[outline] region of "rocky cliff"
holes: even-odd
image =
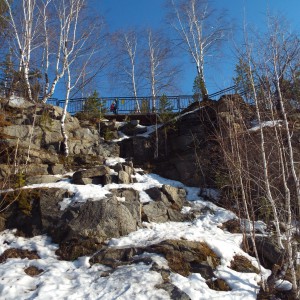
[[[69,169],[75,170],[84,166],[95,165],[103,163],[105,157],[115,156],[119,156],[119,148],[117,144],[105,142],[100,136],[98,130],[92,127],[88,128],[82,127],[77,118],[67,115],[65,126],[69,137],[69,142],[70,154],[67,158],[62,155],[62,139],[60,123],[62,112],[62,108],[41,104],[33,104],[21,98],[12,98],[9,100],[3,98],[0,102],[1,111],[0,116],[0,178],[8,183],[13,177],[23,175],[26,183],[48,182],[50,179],[49,175],[61,174],[65,172]]]
[[[134,163],[150,169],[155,173],[171,179],[180,181],[190,186],[209,187],[216,187],[217,178],[224,167],[223,154],[219,144],[218,137],[223,123],[236,123],[237,127],[239,119],[243,117],[246,122],[250,122],[253,117],[253,108],[245,103],[239,95],[228,95],[220,98],[220,101],[207,101],[200,103],[194,103],[178,116],[158,129],[158,157],[153,157],[156,149],[155,132],[150,137],[134,136],[130,140],[125,140],[120,143],[120,155],[123,157],[133,157]]]

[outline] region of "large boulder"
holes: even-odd
[[[94,239],[100,243],[110,238],[123,236],[137,230],[137,220],[135,220],[129,210],[122,202],[117,199],[117,197],[112,196],[98,201],[88,201],[81,206],[78,211],[78,214],[66,224],[65,232],[66,232],[64,240],[81,239]]]
[[[50,183],[58,182],[60,180],[59,178],[52,175],[39,175],[35,176],[26,176],[26,184],[29,185],[35,184]]]
[[[120,142],[119,141],[120,149],[120,156],[125,158],[132,157],[135,165],[143,165],[147,163],[152,161],[154,156],[154,152],[152,142],[149,138],[141,136],[135,136],[129,139],[125,139]]]
[[[281,266],[286,258],[286,254],[284,250],[279,247],[276,243],[274,239],[267,237],[259,236],[255,236],[255,243],[259,258],[262,264],[265,268],[272,269],[273,265],[277,265]],[[248,242],[250,252],[254,253],[253,245],[252,241],[250,237],[247,238],[247,244]]]
[[[178,116],[171,122],[160,127],[157,134],[153,133],[148,137],[136,136],[119,142],[120,144],[120,155],[123,157],[132,157],[135,164],[140,166],[162,176],[175,180],[180,181],[189,186],[205,186],[211,188],[217,188],[217,178],[224,167],[223,154],[220,146],[216,137],[223,124],[232,121],[236,127],[241,119],[247,124],[253,119],[253,108],[245,102],[241,96],[235,94],[222,96],[219,101],[204,101],[200,103],[195,102]],[[154,155],[155,152],[158,156]]]

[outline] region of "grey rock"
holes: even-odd
[[[129,174],[124,171],[123,172],[122,170],[118,172],[118,183],[123,184],[127,184],[131,183],[131,178]]]
[[[172,208],[178,210],[179,212],[182,208],[183,204],[185,201],[186,194],[185,190],[167,185],[163,185],[161,189],[156,187],[153,187],[145,191],[150,197],[152,199],[155,201],[161,201],[168,207],[172,206]]]
[[[147,131],[147,127],[145,126],[138,125],[136,121],[133,123],[128,123],[119,130],[123,132],[123,133],[129,136],[134,136],[140,134],[146,133]]]
[[[258,255],[263,266],[267,268],[272,269],[272,266],[276,264],[280,266],[283,262],[286,256],[286,255],[285,251],[279,248],[274,240],[270,238],[266,237],[255,236],[255,241],[258,254]],[[247,238],[247,241],[249,245],[251,250],[253,251],[253,246],[251,238]]]
[[[39,202],[41,218],[42,227],[42,231],[49,234],[53,236],[61,220],[61,218],[64,212],[60,208],[59,203],[65,198],[71,197],[68,191],[64,189],[56,188],[51,188],[49,189],[42,189],[40,193],[40,198]]]
[[[123,166],[123,170],[130,176],[131,179],[131,175],[134,175],[134,171],[133,167],[132,167],[128,165],[124,164]]]
[[[53,183],[59,181],[59,178],[55,177],[51,175],[39,175],[37,176],[27,176],[26,179],[26,184],[34,184],[49,183]]]
[[[184,215],[177,210],[168,208],[167,211],[168,220],[175,222],[180,222],[187,221],[188,216]]]
[[[26,169],[27,170],[26,175],[29,176],[44,175],[48,175],[48,165],[44,164],[38,164],[32,165],[28,165]],[[24,167],[25,169],[25,166]]]
[[[111,172],[110,171],[109,167],[102,165],[97,167],[96,167],[78,171],[73,174],[73,183],[78,184],[85,184],[89,183],[102,184],[105,182],[105,176],[109,174]]]
[[[12,174],[13,174],[14,168],[15,167],[5,164],[0,164],[0,178],[6,178]]]
[[[127,207],[125,206],[114,197],[110,197],[99,201],[88,201],[81,206],[77,217],[68,223],[67,239],[82,238],[92,238],[100,242],[113,237],[118,237],[129,234],[137,229],[136,222]]]
[[[170,206],[170,203],[166,195],[162,193],[161,189],[160,189],[156,187],[153,187],[145,191],[149,196],[152,200],[157,201],[162,201],[166,206]]]
[[[182,207],[186,196],[186,193],[184,189],[178,188],[168,185],[163,185],[162,188],[162,192],[166,195],[168,199],[171,203],[176,205],[179,210],[181,210]]]
[[[121,265],[123,265],[128,264],[133,262],[133,257],[140,254],[142,251],[137,248],[104,248],[92,256],[89,261],[92,264],[98,263],[101,264],[115,268]]]
[[[176,286],[173,284],[169,282],[167,282],[155,286],[156,288],[165,290],[166,291],[167,291],[170,297],[170,299],[183,300],[189,300],[191,299],[185,292],[181,290]]]
[[[64,174],[66,171],[63,164],[56,164],[54,165],[50,165],[49,168],[49,173],[53,175],[55,175]]]
[[[120,163],[115,164],[113,167],[112,165],[112,169],[116,172],[120,172],[119,171],[123,170],[123,165]]]
[[[159,223],[167,222],[168,220],[167,212],[167,208],[164,203],[160,202],[151,202],[143,206],[142,213],[142,219],[143,221]]]
[[[141,221],[142,219],[141,214],[142,206],[139,199],[139,192],[131,188],[123,188],[121,189],[111,190],[112,194],[120,198],[125,198],[125,201],[121,203],[126,206],[132,215],[134,219],[136,222],[137,226],[141,226]]]
[[[29,137],[30,130],[32,126],[28,125],[9,125],[11,126],[6,126],[2,128],[4,134],[10,136],[22,139],[23,140]]]
[[[34,103],[28,102],[30,101],[25,100],[25,98],[13,95],[11,96],[10,97],[8,103],[8,107],[13,108],[17,108],[24,109],[29,108],[34,106]]]
[[[30,158],[33,159],[38,159],[40,160],[42,164],[55,164],[59,162],[58,156],[45,150],[41,149],[31,149],[29,153]]]
[[[6,229],[16,228],[22,232],[27,236],[31,237],[37,235],[48,234],[53,237],[60,234],[61,230],[58,230],[59,223],[63,212],[60,209],[59,203],[66,197],[70,197],[69,193],[65,189],[53,188],[39,188],[37,189],[26,189],[22,195],[23,206],[19,206],[17,201],[15,202],[6,209],[0,216],[5,219],[5,225]]]

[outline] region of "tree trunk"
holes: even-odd
[[[63,112],[61,119],[61,131],[63,138],[63,145],[64,155],[67,157],[69,154],[68,141],[68,136],[65,129],[65,121],[67,113],[67,109],[70,95],[71,87],[71,77],[70,70],[71,69],[67,68],[67,82],[66,97]]]

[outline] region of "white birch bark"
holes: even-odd
[[[260,150],[262,158],[263,170],[264,178],[264,182],[266,193],[266,197],[271,206],[274,217],[274,221],[276,232],[277,243],[280,248],[284,249],[282,241],[281,230],[280,231],[279,221],[276,204],[273,198],[270,185],[267,158],[265,148],[265,136],[261,125],[259,130],[260,134]],[[247,49],[248,60],[249,68],[249,77],[255,103],[255,107],[258,124],[261,124],[262,120],[259,105],[256,88],[254,83],[252,70],[251,63],[251,59],[249,49]]]
[[[296,173],[295,163],[294,156],[294,150],[292,145],[290,129],[286,111],[281,90],[280,83],[280,76],[278,70],[278,57],[277,48],[276,44],[273,44],[273,61],[274,71],[277,93],[279,99],[281,115],[283,116],[283,121],[288,147],[288,157],[290,169],[295,185],[297,198],[298,212],[300,208],[300,185],[299,178]],[[287,228],[286,237],[287,241],[286,245],[287,249],[288,265],[291,273],[293,290],[297,291],[298,288],[296,272],[293,259],[294,257],[293,253],[292,240],[293,235],[292,228],[292,220],[291,203],[290,190],[287,183],[286,172],[285,172],[287,164],[284,164],[283,152],[281,148],[280,156],[282,163],[281,163],[283,171],[282,170],[283,181],[285,192],[285,206],[287,214]]]
[[[173,23],[171,24],[179,36],[185,51],[187,51],[194,62],[196,66],[198,75],[200,79],[202,97],[205,98],[208,94],[206,86],[206,79],[204,74],[205,64],[205,60],[207,56],[212,54],[216,47],[225,37],[226,27],[224,23],[220,22],[216,19],[213,24],[215,26],[207,26],[208,20],[213,17],[208,5],[208,1],[202,0],[193,0],[181,1],[171,0],[172,9],[174,13]]]
[[[32,51],[40,45],[33,45],[37,34],[37,29],[39,21],[39,18],[35,16],[36,2],[35,0],[22,0],[22,5],[21,9],[22,13],[21,18],[21,24],[18,25],[16,22],[16,17],[13,12],[11,4],[9,0],[4,0],[8,8],[9,18],[9,23],[12,29],[17,48],[19,55],[19,71],[23,73],[29,100],[34,101],[32,94],[29,77],[31,55]]]
[[[95,49],[92,47],[85,48],[89,40],[92,36],[94,30],[85,31],[79,34],[79,28],[80,14],[84,6],[85,2],[84,0],[63,0],[59,16],[61,16],[60,23],[62,35],[61,36],[62,46],[63,72],[57,77],[65,75],[66,89],[65,103],[61,120],[61,129],[63,140],[64,152],[65,156],[69,156],[68,137],[65,127],[65,123],[71,92],[78,84],[80,80],[86,73],[87,66],[95,53]],[[74,65],[80,70],[75,73]],[[69,5],[65,7],[65,1],[67,1]],[[79,61],[79,57],[83,60]]]
[[[125,47],[127,53],[130,61],[130,70],[126,71],[126,73],[130,76],[133,94],[135,98],[136,102],[136,110],[137,112],[141,112],[139,103],[137,99],[137,94],[136,73],[136,59],[137,43],[137,39],[136,35],[132,32],[128,34],[125,33],[123,37],[124,37]]]

